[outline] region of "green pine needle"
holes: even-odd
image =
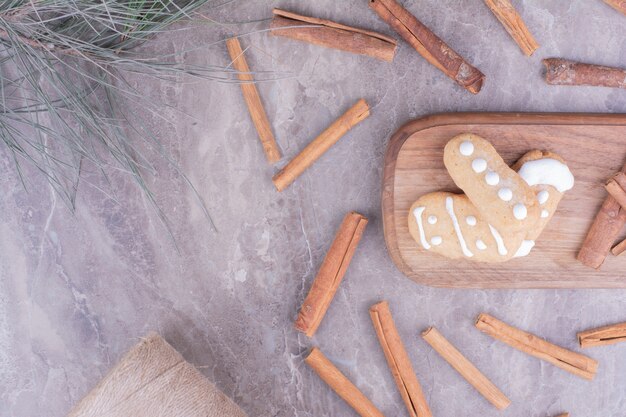
[[[221,6],[225,0],[54,0],[0,0],[0,139],[12,155],[18,174],[23,178],[22,163],[29,162],[41,172],[67,205],[73,209],[81,171],[86,164],[97,169],[104,177],[113,169],[129,174],[156,209],[167,227],[167,222],[143,176],[156,170],[150,161],[137,150],[139,143],[134,143],[125,132],[138,133],[142,140],[175,167],[175,163],[152,134],[143,127],[139,128],[128,121],[117,103],[132,101],[148,108],[154,104],[144,103],[143,94],[126,82],[124,74],[139,74],[174,81],[183,74],[217,81],[236,82],[235,71],[220,67],[196,67],[179,63],[174,56],[147,56],[134,49],[180,19],[191,19],[198,8],[204,5]],[[209,220],[208,212],[187,177],[181,173],[198,198]]]

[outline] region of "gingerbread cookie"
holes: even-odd
[[[530,185],[534,192],[540,207],[540,218],[536,225],[527,232],[526,240],[536,240],[554,214],[565,192],[571,189],[574,184],[574,178],[565,161],[558,155],[552,152],[535,150],[527,153],[511,167]]]
[[[466,133],[455,137],[446,144],[444,151],[444,164],[456,185],[461,188],[477,208],[484,218],[488,218],[490,223],[501,232],[516,232],[533,228],[540,218],[541,211],[534,192],[525,180],[508,166],[490,143],[477,135]]]
[[[505,261],[515,256],[526,235],[526,231],[501,233],[497,228],[485,221],[477,208],[466,195],[443,192],[434,192],[421,197],[411,206],[409,214],[409,230],[413,238],[426,250],[443,255],[450,258],[467,258],[475,261],[490,262],[500,262]]]
[[[536,240],[553,215],[564,193],[573,187],[574,179],[564,160],[554,153],[535,150],[527,153],[511,168],[505,165],[503,160],[486,140],[471,134],[463,134],[452,139],[446,146],[444,153],[444,163],[455,181],[467,194],[454,194],[446,192],[435,192],[422,196],[411,206],[409,214],[409,230],[413,238],[426,250],[452,258],[465,258],[476,261],[489,262],[500,262],[530,254]],[[526,217],[519,216],[515,208],[515,204],[523,204],[526,209]],[[478,177],[467,172],[467,159],[475,156],[469,164],[474,174],[486,174]],[[487,174],[495,172],[497,180]],[[491,187],[499,188],[494,197],[494,191]],[[535,222],[531,221],[530,216],[536,216]]]

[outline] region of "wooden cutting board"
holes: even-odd
[[[430,116],[408,123],[393,135],[388,146],[384,163],[382,202],[384,233],[389,254],[399,269],[416,282],[429,286],[459,288],[626,288],[626,254],[619,257],[609,256],[599,271],[586,267],[576,261],[576,255],[595,215],[606,195],[602,184],[625,164],[626,158],[626,115],[579,114],[479,113],[454,113]],[[557,211],[539,239],[530,255],[498,264],[477,263],[465,260],[451,260],[423,250],[410,236],[408,228],[408,209],[420,195],[439,190],[459,192],[443,165],[443,148],[447,141],[463,131],[478,134],[491,142],[506,161],[511,164],[529,150],[540,149],[556,152],[566,160],[576,180],[574,188],[566,193]]]

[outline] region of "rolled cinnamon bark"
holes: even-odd
[[[510,346],[530,355],[546,361],[573,374],[589,380],[593,379],[597,370],[598,362],[590,358],[563,348],[548,342],[532,334],[523,331],[509,325],[487,314],[484,313],[479,315],[475,325],[478,329],[494,338],[506,343]]]
[[[243,82],[240,84],[245,101],[267,158],[270,163],[275,163],[281,159],[281,154],[271,129],[269,121],[262,103],[251,73],[239,42],[237,38],[231,38],[226,41],[228,51],[232,60],[233,66],[238,72],[238,79]]]
[[[314,335],[322,320],[347,270],[368,221],[362,214],[351,212],[346,215],[322,264],[307,296],[300,310],[294,328],[310,337]]]
[[[604,201],[589,230],[577,257],[580,262],[587,266],[597,269],[602,265],[615,241],[626,223],[626,210],[622,209],[619,203],[609,194]],[[622,172],[626,172],[626,166],[623,166]]]
[[[621,172],[609,180],[605,186],[605,188],[610,195],[619,203],[622,209],[626,209],[626,189],[623,187],[626,187],[626,174]]]
[[[596,346],[610,345],[613,344],[626,341],[626,322],[620,323],[580,332],[577,335],[579,342],[581,348],[586,348]]]
[[[484,0],[487,5],[517,44],[525,55],[531,56],[539,46],[530,32],[519,14],[509,0]]]
[[[421,387],[413,369],[409,358],[395,325],[387,302],[384,301],[372,306],[369,311],[371,319],[390,369],[410,416],[413,417],[433,417]]]
[[[353,127],[368,117],[370,113],[369,107],[367,103],[364,99],[360,100],[308,145],[281,170],[272,179],[274,184],[278,191],[282,191],[293,182],[310,166],[316,161]]]
[[[506,396],[459,351],[433,326],[422,332],[423,339],[436,351],[468,382],[495,407],[500,410],[507,408],[511,402]]]
[[[616,10],[626,15],[626,0],[604,0],[604,2],[612,7]]]
[[[328,20],[305,16],[278,9],[273,9],[274,17],[270,26],[272,35],[285,37],[317,45],[372,57],[389,62],[393,60],[397,46],[397,40],[376,32],[364,30],[344,25]]]
[[[313,348],[310,353],[305,359],[305,363],[311,367],[319,376],[328,385],[362,417],[384,417],[383,415],[367,397],[342,373],[333,364],[318,348]]]
[[[582,63],[556,58],[543,59],[546,70],[545,79],[548,84],[553,85],[558,85],[579,86],[583,85],[619,88],[626,88],[626,70],[618,68]]]
[[[395,0],[370,0],[370,7],[397,32],[419,53],[433,65],[438,68],[445,74],[470,92],[476,94],[481,90],[485,76],[451,48]]]
[[[626,238],[616,245],[611,249],[611,253],[615,256],[619,256],[620,255],[626,251]]]

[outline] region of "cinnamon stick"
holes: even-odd
[[[321,266],[309,292],[300,310],[295,323],[295,328],[310,337],[314,335],[322,320],[345,274],[366,226],[368,221],[362,214],[351,212],[345,216],[332,244]]]
[[[539,46],[530,32],[519,14],[509,0],[484,0],[487,5],[517,44],[525,55],[531,56]]]
[[[601,266],[612,247],[614,242],[626,223],[626,210],[621,209],[620,204],[610,195],[605,199],[588,232],[581,248],[577,256],[578,260],[585,265],[597,269]],[[622,172],[626,172],[626,165],[622,168]]]
[[[605,3],[612,7],[616,10],[626,15],[626,0],[604,0]]]
[[[473,94],[477,94],[481,89],[485,76],[451,48],[395,0],[370,0],[370,7],[430,63],[439,69],[446,75]]]
[[[270,27],[272,35],[285,37],[317,45],[372,57],[389,62],[393,60],[397,46],[397,40],[379,33],[348,26],[328,20],[305,16],[278,9],[273,9],[274,16]]]
[[[501,411],[510,405],[511,401],[460,352],[433,326],[422,332],[423,339],[436,351],[483,396],[493,405]]]
[[[605,184],[605,188],[609,194],[615,199],[622,209],[626,209],[626,191],[613,177]],[[624,175],[623,173],[620,174]]]
[[[612,180],[616,182],[622,189],[626,190],[626,174],[622,171],[618,171],[612,178]]]
[[[270,124],[265,111],[248,65],[243,53],[241,46],[237,38],[231,38],[226,41],[227,48],[232,61],[232,65],[238,72],[238,79],[243,82],[240,84],[244,98],[254,125],[256,129],[267,159],[271,163],[275,163],[281,159],[281,154],[271,129]]]
[[[548,84],[553,85],[561,85],[578,86],[582,85],[621,88],[626,88],[626,70],[618,68],[582,63],[556,58],[543,59],[546,70],[545,79]]]
[[[567,413],[562,413],[556,416],[557,417],[569,417],[570,415],[570,414],[566,412]]]
[[[367,397],[342,373],[334,365],[318,348],[313,348],[310,353],[305,359],[305,363],[311,367],[319,376],[328,385],[347,403],[362,417],[384,417],[383,415]]]
[[[615,256],[619,256],[620,255],[626,251],[626,238],[616,245],[611,249],[611,253]]]
[[[626,322],[620,323],[580,332],[577,335],[579,343],[581,348],[586,348],[596,346],[604,346],[626,341]]]
[[[368,105],[364,99],[361,99],[315,139],[310,143],[280,171],[273,178],[273,182],[278,191],[282,191],[294,181],[310,166],[318,159],[354,126],[368,117],[370,113]]]
[[[598,366],[598,362],[588,357],[568,350],[548,342],[536,336],[513,327],[487,314],[483,313],[478,316],[475,326],[480,330],[494,338],[530,355],[546,361],[577,376],[590,380],[594,377]]]
[[[384,301],[372,306],[369,311],[373,325],[393,376],[410,416],[413,417],[432,417],[432,415],[421,387],[413,369],[409,358],[395,325],[387,302]]]

